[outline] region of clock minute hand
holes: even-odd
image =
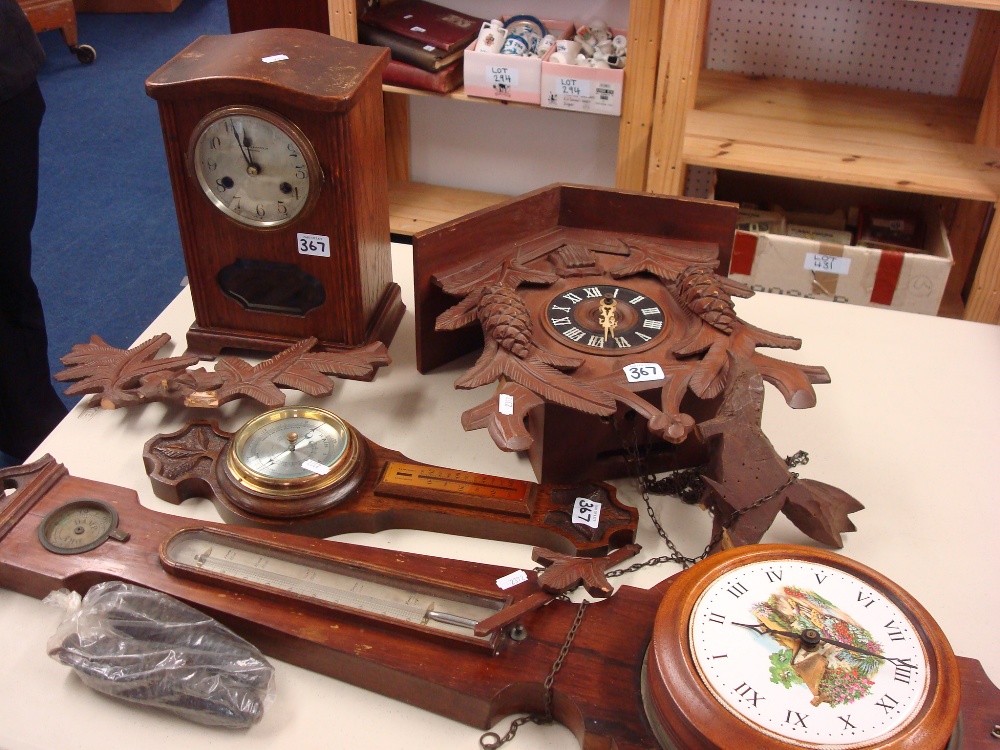
[[[614,335],[617,326],[616,307],[616,300],[606,297],[600,302],[599,313],[599,321],[603,328],[605,340]]]
[[[823,636],[816,631],[809,630],[817,637],[808,637],[807,632],[799,633],[777,630],[762,623],[748,624],[735,622],[731,624],[749,629],[761,634],[775,635],[795,638],[813,644],[818,641],[856,653],[880,659],[897,666],[911,668],[915,666],[910,661],[896,657],[890,657],[872,652],[853,645],[834,640]]]
[[[241,154],[249,166],[253,166],[248,151],[244,150],[244,145],[237,130],[234,122],[231,119],[229,122],[230,128],[237,143]]]
[[[877,658],[901,667],[915,668],[915,665],[906,659],[901,659],[897,657],[890,657],[870,651],[845,643],[827,638],[821,637],[822,641],[832,646],[871,657]]]
[[[259,165],[254,162],[250,156],[249,145],[247,142],[245,126],[242,137],[237,131],[235,124],[230,120],[231,129],[236,140],[241,153],[247,164],[247,170],[248,174],[253,175],[259,174],[260,169]]]

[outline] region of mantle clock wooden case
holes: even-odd
[[[188,347],[193,352],[214,357],[224,348],[278,351],[307,336],[316,336],[325,350],[352,348],[378,341],[389,344],[404,311],[398,286],[392,282],[381,80],[388,53],[383,49],[352,44],[323,34],[297,29],[267,29],[240,34],[200,37],[147,79],[146,90],[158,103],[182,244],[195,310],[195,322],[188,333]]]

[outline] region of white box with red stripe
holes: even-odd
[[[928,200],[924,206],[926,240],[924,252],[906,252],[837,244],[768,233],[737,232],[729,276],[752,286],[756,290],[840,302],[895,309],[934,315],[938,312],[953,260],[945,228],[934,203]]]

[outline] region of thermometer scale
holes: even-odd
[[[402,578],[386,572],[273,543],[264,543],[232,532],[208,529],[184,529],[169,537],[161,547],[160,563],[171,574],[223,588],[288,600],[290,604],[306,605],[327,613],[333,610],[393,623],[492,647],[496,644],[497,634],[484,637],[474,635],[473,630],[478,622],[500,611],[506,603],[504,598],[491,598],[410,578]]]
[[[460,505],[469,504],[470,498],[489,500],[494,507],[522,515],[530,515],[534,505],[536,485],[530,482],[464,471],[394,461],[387,463],[376,491],[381,494],[397,497],[426,497],[430,492],[440,502]]]

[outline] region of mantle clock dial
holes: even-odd
[[[327,351],[348,350],[380,341],[389,344],[405,309],[391,274],[388,197],[380,76],[388,57],[387,51],[300,29],[267,29],[239,34],[200,37],[149,77],[145,89],[158,103],[181,238],[196,319],[187,336],[189,351],[211,357],[226,348],[276,352],[313,335]]]
[[[225,215],[249,227],[265,228],[283,226],[305,212],[322,189],[323,173],[312,145],[292,123],[265,110],[249,107],[231,107],[211,112],[196,129],[191,150],[191,168],[206,197]]]

